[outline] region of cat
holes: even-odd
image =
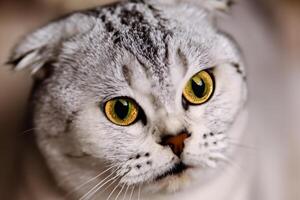
[[[37,143],[58,184],[65,192],[64,199],[150,199],[164,200],[193,199],[213,200],[218,199],[243,200],[243,188],[235,185],[240,175],[228,172],[228,159],[234,155],[234,149],[230,144],[230,138],[241,138],[247,115],[245,103],[247,96],[245,65],[237,43],[227,34],[217,29],[215,19],[217,12],[229,9],[229,1],[206,0],[192,1],[158,1],[128,0],[74,13],[52,22],[25,37],[16,47],[11,56],[10,61],[15,70],[30,69],[34,77],[39,79],[32,96],[33,122]]]

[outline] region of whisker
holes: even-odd
[[[130,199],[128,200],[132,200],[133,192],[134,194],[135,185],[134,185],[131,192]]]
[[[112,166],[108,166],[110,167],[100,173],[94,177],[88,180],[75,188],[71,191],[64,196],[67,197],[69,196],[80,189],[84,186],[91,182],[95,180],[107,172],[115,167],[117,167],[117,165],[110,165]]]
[[[96,194],[101,188],[112,180],[113,180],[104,190],[102,191],[105,191],[119,179],[117,178],[121,178],[125,176],[130,170],[124,173],[125,174],[119,175],[121,174],[117,172],[117,175],[107,181],[101,185],[97,188],[97,186],[93,187],[95,188],[91,195],[88,196],[92,196]],[[122,184],[120,182],[119,181],[118,185]],[[116,169],[118,170],[121,168]],[[114,180],[112,179],[116,179]]]
[[[126,184],[123,184],[122,188],[121,189],[117,195],[115,199],[116,200],[117,200],[120,195],[122,192]]]
[[[231,145],[235,146],[236,147],[241,148],[245,150],[257,151],[258,150],[254,147],[253,147],[246,145],[231,141],[227,142]]]
[[[225,160],[225,161],[229,159],[224,155],[222,153],[216,152],[211,152],[209,155],[210,157],[214,159]]]
[[[114,188],[111,192],[107,198],[107,200],[111,199],[110,198],[113,194],[117,188],[118,188],[121,183],[120,181]]]
[[[127,194],[128,188],[129,190],[130,184],[129,186],[128,184],[126,189],[122,200],[125,200]]]
[[[105,191],[117,181],[118,179],[117,180],[118,177],[114,180],[108,185],[104,188],[103,193]]]
[[[141,185],[139,185],[138,196],[138,200],[140,200],[141,190]]]
[[[102,187],[112,180],[118,177],[118,175],[116,175],[108,180],[107,179],[113,175],[118,169],[117,169],[112,172],[112,173],[102,180],[91,189],[84,195],[78,200],[82,200],[92,195],[94,195],[95,192],[92,192],[96,189],[97,189],[96,192]]]
[[[103,191],[105,191],[119,179],[116,179],[108,185]],[[127,171],[127,172],[120,176],[120,174],[117,174],[121,177],[119,177],[120,179],[126,175],[129,171]]]
[[[223,160],[224,162],[234,167],[238,170],[242,172],[245,171],[247,170],[243,169],[244,168],[237,163],[233,161],[235,160],[233,160],[228,157],[226,160]]]
[[[230,137],[227,137],[226,140],[228,140],[230,144],[236,145],[237,146],[245,148],[245,149],[254,150],[256,151],[258,149],[254,146],[250,146],[245,144],[240,143],[240,141]]]
[[[112,185],[117,181],[118,175],[115,176],[106,181],[102,184],[97,186],[91,193],[89,196],[90,197],[91,197],[97,194],[99,190],[103,188],[103,187],[109,183],[110,183],[109,185],[105,187],[103,191],[105,191]]]
[[[27,130],[26,130],[20,133],[22,134],[26,134],[31,132],[35,130],[38,130],[40,128],[31,128]]]

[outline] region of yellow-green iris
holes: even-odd
[[[111,122],[117,125],[122,126],[128,126],[135,122],[138,116],[139,107],[138,106],[134,101],[128,98],[115,98],[106,102],[104,110],[107,117]]]
[[[190,103],[196,105],[202,104],[209,100],[209,99],[213,93],[214,89],[214,82],[212,76],[206,71],[202,71],[200,72],[199,72],[190,79],[186,85],[183,91],[183,95],[186,100]]]

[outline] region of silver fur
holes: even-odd
[[[16,48],[11,58],[16,69],[30,68],[33,74],[42,69],[47,69],[49,75],[36,86],[33,100],[34,126],[38,144],[56,178],[58,184],[74,199],[82,197],[104,199],[108,197],[111,190],[86,193],[115,169],[118,177],[113,185],[120,186],[112,194],[111,199],[116,198],[121,187],[129,200],[130,191],[134,191],[133,199],[139,198],[138,189],[141,184],[141,199],[154,199],[175,200],[180,198],[199,199],[199,191],[206,182],[218,179],[225,167],[222,161],[232,154],[227,138],[241,136],[244,116],[244,104],[246,100],[246,91],[244,65],[236,46],[231,39],[214,27],[213,18],[216,9],[222,7],[219,1],[199,1],[198,4],[168,1],[163,3],[145,1],[128,1],[75,13],[53,22],[26,37]],[[138,122],[128,127],[117,126],[108,121],[102,110],[102,106],[105,101],[118,96],[132,97],[143,109],[147,118],[147,123]],[[197,72],[212,67],[215,78],[216,87],[213,97],[205,104],[198,106],[190,106],[186,111],[182,105],[182,90],[187,81]],[[176,157],[169,148],[159,144],[159,140],[164,134],[176,134],[183,129],[187,130],[193,135],[185,141],[185,148],[181,158]],[[173,177],[158,181],[153,181],[156,177],[172,168],[180,159],[185,163],[194,167],[178,177]],[[111,170],[79,188],[78,186],[108,168],[108,163],[115,166]]]

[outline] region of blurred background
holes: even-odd
[[[241,146],[241,151],[248,151],[249,159],[256,172],[251,183],[253,200],[300,200],[300,194],[300,94],[300,2],[296,0],[242,0],[234,7],[232,12],[219,21],[220,27],[233,35],[241,46],[247,62],[248,80],[250,90],[249,99],[249,126],[244,140]],[[58,199],[59,189],[55,187],[42,158],[34,144],[34,135],[32,130],[26,130],[23,125],[26,120],[26,108],[32,82],[30,75],[27,71],[15,73],[7,66],[3,64],[0,68],[0,200],[26,199],[30,200],[51,199]],[[0,0],[0,63],[5,63],[13,46],[20,40],[22,36],[49,21],[71,11],[95,6],[110,2],[110,0]]]

